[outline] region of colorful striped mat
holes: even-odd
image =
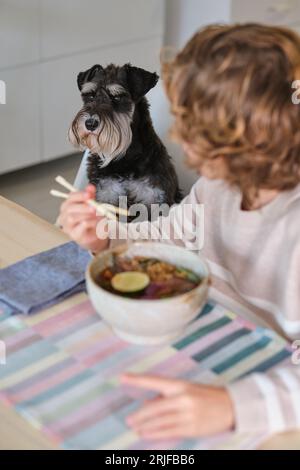
[[[82,293],[76,304],[70,308],[56,308],[34,316],[14,317],[0,316],[0,339],[5,342],[7,356],[6,365],[0,365],[0,398],[12,406],[32,424],[42,431],[61,448],[74,449],[187,449],[254,448],[265,436],[228,433],[209,439],[160,442],[141,441],[124,423],[124,418],[141,404],[147,393],[131,388],[119,385],[118,378],[122,371],[143,372],[163,375],[169,377],[179,377],[203,383],[222,384],[236,379],[254,371],[264,371],[280,362],[289,360],[290,351],[285,342],[273,332],[253,325],[213,303],[208,303],[196,320],[189,326],[184,335],[171,346],[163,347],[143,347],[130,345],[117,338],[101,320]]]

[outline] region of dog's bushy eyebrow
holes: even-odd
[[[108,92],[114,96],[114,95],[118,95],[126,92],[126,91],[122,85],[118,84],[109,84],[111,85],[107,85],[106,89],[107,87]]]
[[[90,82],[92,81],[84,83],[82,87],[81,92],[83,94],[89,93],[95,91],[97,87],[97,84],[94,82]]]

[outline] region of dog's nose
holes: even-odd
[[[85,125],[86,129],[90,131],[94,131],[98,126],[99,125],[99,121],[98,120],[93,118],[90,118],[85,121]]]

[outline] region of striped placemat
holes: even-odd
[[[164,347],[142,347],[128,344],[116,337],[95,312],[90,302],[81,294],[77,303],[71,307],[51,309],[41,314],[25,317],[0,315],[0,337],[6,348],[6,365],[0,365],[0,398],[13,407],[32,424],[45,433],[61,448],[74,449],[187,449],[253,448],[266,436],[229,433],[208,439],[160,442],[143,441],[126,427],[124,418],[141,404],[147,394],[143,391],[119,385],[118,376],[123,371],[144,372],[220,385],[237,379],[253,371],[264,371],[283,361],[289,361],[290,351],[285,341],[272,331],[255,326],[212,302],[208,303],[196,319],[173,345]]]

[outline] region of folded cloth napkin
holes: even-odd
[[[15,264],[0,270],[0,310],[12,313],[33,313],[55,304],[76,293],[85,290],[85,270],[88,263],[92,256],[73,242],[69,242],[52,249],[27,258]]]

